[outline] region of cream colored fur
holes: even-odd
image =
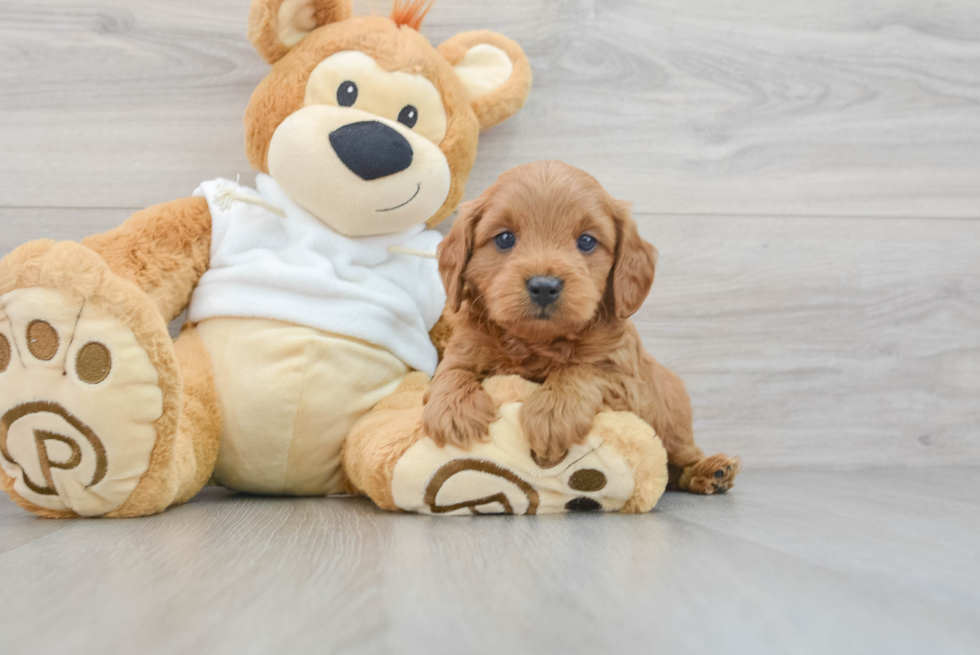
[[[142,210],[116,230],[87,238],[80,244],[41,241],[26,244],[0,262],[0,296],[22,294],[40,303],[20,316],[7,336],[16,345],[30,337],[30,320],[48,317],[59,333],[67,336],[72,308],[79,310],[80,326],[111,325],[85,339],[107,341],[119,374],[135,372],[156,380],[145,388],[158,405],[117,397],[150,416],[153,437],[141,451],[123,452],[120,440],[106,439],[108,452],[136,483],[128,495],[114,492],[106,507],[41,505],[16,489],[18,470],[6,466],[0,484],[21,506],[41,516],[62,517],[101,512],[108,517],[149,515],[191,499],[212,476],[231,487],[266,493],[326,493],[341,490],[364,491],[383,508],[440,512],[424,501],[438,472],[478,455],[525,493],[537,496],[535,511],[593,508],[588,500],[608,510],[646,511],[663,492],[662,449],[654,435],[626,415],[601,414],[583,458],[548,471],[531,461],[514,416],[532,385],[517,379],[488,381],[488,389],[498,400],[501,418],[494,426],[495,444],[476,454],[436,449],[420,430],[421,400],[428,380],[385,352],[355,340],[271,321],[251,319],[211,319],[185,329],[175,342],[168,337],[167,323],[182,312],[211,259],[211,218],[204,198],[187,198]],[[337,52],[354,51],[371,60],[360,68],[369,79],[396,80],[405,94],[421,93],[418,110],[427,112],[410,139],[424,139],[448,166],[449,185],[419,220],[432,227],[455,211],[474,161],[479,131],[501,122],[522,107],[531,84],[530,65],[518,45],[499,34],[485,31],[461,33],[435,49],[408,23],[419,19],[402,10],[403,25],[381,17],[352,18],[349,0],[253,0],[249,18],[249,39],[274,68],[254,92],[245,117],[246,149],[255,169],[269,172],[272,137],[290,116],[315,105],[330,106],[335,73],[318,65]],[[444,478],[434,504],[462,504],[459,511],[530,510],[512,493],[480,505],[465,497],[472,490],[489,488],[483,474],[464,471]],[[89,460],[77,466],[70,443],[51,438],[52,480],[84,474],[78,493],[97,493]],[[104,433],[124,434],[123,414],[100,418],[79,402],[73,410]],[[390,122],[403,101],[366,103],[364,111]],[[79,377],[75,344],[49,362]],[[273,453],[256,446],[262,433],[285,435]],[[142,355],[139,365],[130,364],[120,349],[130,338]],[[431,85],[444,114],[423,98]],[[431,332],[438,343],[446,338],[445,322]],[[97,392],[80,385],[73,393]],[[407,127],[388,125],[408,136]]]
[[[520,406],[538,385],[514,376],[489,378],[483,385],[498,407],[498,418],[490,427],[490,440],[466,450],[453,447],[439,448],[425,435],[422,426],[422,399],[429,380],[421,373],[410,374],[393,394],[377,405],[353,430],[345,443],[344,462],[352,490],[366,494],[384,509],[444,514],[497,513],[544,513],[566,511],[573,507],[637,513],[651,510],[664,491],[668,480],[666,452],[650,426],[633,414],[625,412],[601,412],[596,418],[593,429],[585,443],[572,449],[564,460],[552,468],[542,468],[533,461],[518,418]],[[600,487],[582,489],[581,479],[600,479]],[[439,485],[436,494],[427,497],[435,482]],[[595,504],[582,504],[584,498]]]
[[[162,407],[160,415],[153,423],[156,437],[146,469],[134,490],[121,505],[105,515],[110,516],[139,516],[159,512],[175,502],[179,491],[184,487],[187,498],[196,493],[197,466],[209,471],[214,462],[195,462],[195,467],[177,464],[177,454],[185,441],[201,445],[184,451],[205,453],[216,445],[219,433],[205,429],[217,413],[209,380],[209,363],[195,355],[187,359],[194,360],[184,373],[191,379],[187,387],[194,393],[193,399],[184,394],[184,383],[174,343],[168,336],[166,323],[148,295],[131,283],[118,276],[94,251],[82,245],[66,242],[39,241],[26,244],[0,261],[0,297],[18,289],[42,288],[56,291],[74,303],[87,303],[105,312],[131,333],[156,372]],[[44,508],[14,492],[14,479],[4,472],[0,474],[0,484],[18,504],[39,515],[51,517],[75,516],[75,511]],[[185,406],[207,408],[204,412],[193,410],[191,415],[202,414],[202,425],[193,425],[179,431]],[[156,276],[145,276],[141,279],[164,279]],[[182,266],[170,270],[183,271]]]
[[[262,319],[225,318],[202,321],[197,328],[211,359],[223,417],[222,440],[213,479],[221,485],[246,492],[281,495],[321,495],[345,491],[340,456],[342,444],[353,425],[376,403],[391,393],[408,371],[404,363],[385,350],[369,344],[309,328]],[[269,439],[269,435],[283,435],[278,439]]]

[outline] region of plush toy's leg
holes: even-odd
[[[100,255],[113,273],[133,284],[145,293],[166,322],[173,320],[187,307],[192,291],[210,263],[211,218],[206,199],[199,197],[190,197],[154,206],[137,212],[122,225],[108,232],[86,238],[81,243]]]
[[[211,363],[208,352],[196,328],[187,324],[174,343],[179,368],[183,383],[181,410],[177,432],[174,438],[174,451],[171,476],[177,487],[171,505],[184,504],[198,493],[210,479],[216,463],[221,435],[221,409],[214,383]],[[134,515],[142,515],[150,512],[139,512],[133,507]]]
[[[422,431],[422,397],[429,381],[424,374],[415,373],[408,375],[400,387],[357,424],[345,442],[344,463],[353,491],[363,492],[384,509],[440,514],[518,513],[531,514],[567,511],[598,510],[629,512],[649,512],[663,492],[667,481],[666,452],[648,424],[633,414],[620,412],[600,412],[586,443],[572,448],[564,460],[549,468],[541,468],[532,458],[530,448],[520,429],[519,407],[536,385],[515,376],[492,378],[483,385],[498,404],[499,417],[490,427],[491,442],[477,444],[467,451],[452,447],[438,448]]]
[[[733,486],[735,477],[742,467],[739,458],[721,454],[706,457],[694,441],[692,408],[683,381],[666,368],[657,363],[657,377],[661,382],[659,397],[663,399],[663,405],[648,418],[662,440],[668,455],[670,479],[667,488],[701,494],[724,493]]]
[[[41,516],[135,516],[155,513],[190,497],[206,482],[214,463],[220,425],[208,358],[194,330],[187,330],[175,344],[169,337],[165,317],[180,311],[181,299],[189,295],[200,250],[206,257],[209,228],[196,231],[189,223],[204,224],[200,203],[185,200],[182,208],[139,214],[117,231],[86,241],[103,252],[76,243],[43,241],[26,244],[0,261],[0,486],[21,506]]]

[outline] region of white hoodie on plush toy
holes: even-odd
[[[428,335],[444,308],[446,297],[435,259],[388,250],[392,247],[433,253],[442,237],[422,224],[403,232],[370,237],[350,238],[337,233],[290,200],[271,177],[260,173],[256,180],[257,191],[222,178],[203,183],[194,194],[206,197],[212,217],[211,266],[199,281],[189,309],[189,320],[196,322],[218,317],[269,318],[351,337],[385,348],[412,368],[433,375],[439,359]],[[262,204],[249,203],[249,199],[261,199]]]
[[[396,388],[411,367],[432,375],[438,358],[428,334],[443,310],[446,298],[435,260],[404,251],[434,252],[442,235],[421,225],[396,234],[355,238],[340,235],[289,199],[272,178],[260,173],[254,190],[223,179],[203,183],[195,193],[207,199],[212,218],[211,261],[192,297],[189,313],[209,353],[222,413],[222,433],[214,480],[223,486],[253,493],[311,495],[344,492],[341,446],[357,420]]]

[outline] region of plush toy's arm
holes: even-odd
[[[136,213],[120,226],[103,234],[87,237],[81,243],[99,254],[115,273],[145,291],[168,322],[179,315],[188,305],[191,292],[208,267],[210,256],[211,230],[211,218],[206,199],[202,197],[191,197],[150,207]]]

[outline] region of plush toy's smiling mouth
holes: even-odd
[[[398,205],[384,209],[379,209],[375,212],[385,212],[394,210],[404,206],[408,204],[417,197],[420,191],[421,184],[418,184],[416,191],[408,200]]]

